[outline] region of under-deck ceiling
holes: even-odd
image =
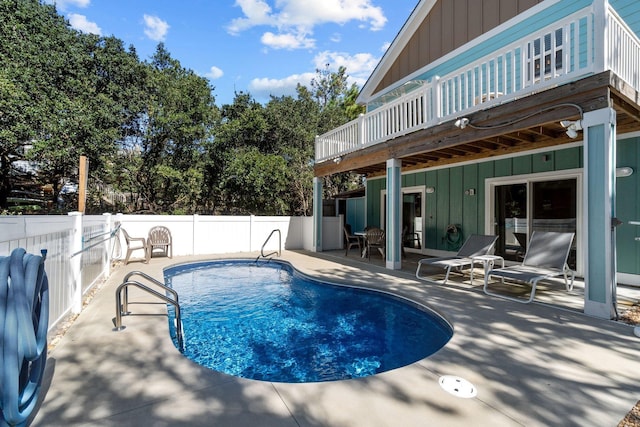
[[[594,111],[612,106],[617,112],[617,134],[640,131],[640,95],[609,71],[516,100],[464,116],[469,119],[469,124],[463,129],[456,127],[453,120],[342,156],[339,162],[326,161],[315,165],[315,176],[323,176],[350,171],[371,176],[385,175],[387,158],[401,159],[403,171],[419,169],[508,154],[529,150],[560,145],[576,141],[566,134],[566,129],[559,124],[561,120],[580,120],[580,112]],[[579,131],[578,138],[583,136]]]

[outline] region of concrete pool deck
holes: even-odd
[[[135,263],[117,267],[50,352],[40,405],[31,426],[316,426],[616,426],[640,398],[640,338],[633,335],[633,327],[618,322],[592,318],[571,310],[539,303],[525,305],[485,295],[478,287],[444,286],[417,280],[407,271],[390,271],[377,266],[338,262],[327,255],[285,250],[281,257],[303,272],[338,283],[343,281],[392,292],[433,306],[455,326],[452,341],[435,354],[414,364],[367,378],[333,382],[301,384],[273,383],[242,379],[211,371],[184,358],[169,339],[165,305],[133,288],[130,293],[132,315],[123,317],[124,331],[114,332],[115,291],[128,271],[139,270],[162,279],[162,268],[174,264],[224,256],[153,258],[149,264]],[[437,383],[442,375],[458,376],[471,382],[478,390],[475,398],[460,398],[448,393]],[[246,253],[236,257],[252,258]]]

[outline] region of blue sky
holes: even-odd
[[[268,101],[270,95],[295,95],[296,83],[308,85],[317,68],[324,69],[327,63],[332,71],[342,65],[346,67],[352,81],[362,86],[417,4],[416,0],[135,0],[47,0],[56,4],[58,12],[67,18],[72,27],[84,32],[116,37],[135,47],[141,60],[148,60],[159,42],[163,42],[173,57],[184,66],[209,79],[214,90],[217,105],[232,103],[235,92],[249,92],[260,102]]]

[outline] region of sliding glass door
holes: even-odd
[[[577,244],[579,193],[579,177],[563,177],[559,179],[532,177],[521,179],[517,182],[513,182],[514,176],[512,182],[496,183],[492,184],[493,210],[493,232],[499,236],[496,245],[496,254],[513,261],[522,261],[527,247],[527,243],[533,231],[552,231],[577,233],[568,261],[570,268],[576,269],[577,258],[576,251]]]

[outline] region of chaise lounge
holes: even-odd
[[[535,295],[537,283],[542,280],[560,276],[564,276],[566,291],[572,291],[575,273],[569,269],[567,261],[575,233],[547,232],[534,231],[521,264],[502,268],[489,270],[485,275],[484,290],[486,294],[522,303],[529,303],[533,301]],[[532,285],[529,299],[527,300],[493,292],[488,290],[489,279],[492,277],[501,277],[503,284],[505,278],[519,282],[523,282]],[[570,273],[571,281],[567,280]]]
[[[473,262],[473,258],[484,255],[488,255],[493,248],[498,237],[493,235],[477,235],[473,234],[467,239],[455,256],[449,257],[426,258],[419,261],[416,272],[416,278],[423,280],[428,280],[429,275],[421,275],[421,267],[424,265],[441,267],[446,269],[446,273],[443,284],[446,284],[452,267],[461,271],[463,267],[472,267]]]

